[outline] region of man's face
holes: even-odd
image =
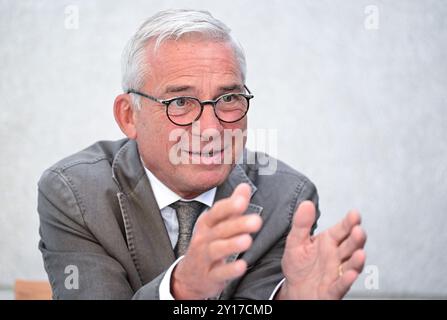
[[[247,124],[246,117],[234,123],[225,123],[216,118],[211,105],[205,105],[202,115],[194,126],[177,126],[168,119],[165,105],[142,98],[141,102],[142,108],[136,114],[136,139],[140,154],[147,168],[172,190],[184,198],[191,198],[224,182],[233,167],[228,161],[227,155],[232,155],[232,162],[238,157],[245,140],[238,147],[234,140],[224,139],[224,131],[238,129],[245,131]],[[218,42],[189,38],[177,41],[169,40],[164,42],[154,54],[152,42],[148,45],[147,54],[150,65],[150,73],[147,77],[145,85],[140,91],[161,99],[167,99],[180,96],[188,96],[197,97],[200,101],[215,99],[225,93],[240,93],[244,89],[240,68],[230,44],[225,42]],[[190,143],[181,145],[179,153],[183,159],[188,159],[187,163],[173,163],[171,155],[180,141],[169,136],[174,130],[184,130],[183,140],[187,136]],[[210,157],[198,152],[209,151],[210,141],[212,141],[213,156],[210,162]],[[220,135],[220,139],[215,139]]]

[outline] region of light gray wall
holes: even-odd
[[[120,55],[124,44],[144,18],[163,8],[182,7],[207,9],[230,26],[246,50],[249,74],[247,84],[256,96],[249,114],[251,128],[278,129],[278,156],[311,178],[319,189],[322,213],[319,231],[334,223],[353,207],[361,211],[369,237],[367,265],[378,268],[379,289],[366,289],[366,275],[360,276],[349,297],[447,297],[447,278],[445,274],[447,231],[447,104],[447,5],[446,1],[408,0],[378,1],[349,0],[277,1],[240,1],[229,4],[225,1],[26,1],[0,0],[0,135],[2,144],[0,162],[0,287],[0,297],[11,297],[10,289],[15,278],[42,279],[46,277],[37,247],[36,183],[42,171],[57,160],[100,139],[116,139],[122,136],[113,120],[112,105],[115,96],[120,93]],[[79,29],[72,29],[66,7],[74,4],[79,10]],[[379,13],[378,26],[369,12],[365,14],[367,5],[374,5]]]

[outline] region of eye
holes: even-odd
[[[232,96],[234,95],[225,95],[227,96],[223,96],[222,100],[225,102],[230,103],[228,102],[232,102],[234,97]]]
[[[173,101],[173,104],[177,107],[184,107],[186,104],[186,98],[180,97],[182,98],[179,98]]]

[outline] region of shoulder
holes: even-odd
[[[107,174],[110,175],[110,170],[114,158],[118,152],[129,140],[127,139],[121,139],[123,140],[111,141],[99,141],[86,148],[67,157],[59,161],[44,171],[41,180],[48,175],[79,175],[85,178],[93,177],[102,174],[100,169],[107,170]]]
[[[44,171],[38,182],[39,196],[43,195],[51,201],[62,205],[66,205],[75,201],[81,212],[84,211],[83,199],[87,196],[92,197],[95,193],[96,195],[102,190],[113,189],[114,185],[111,168],[114,158],[118,151],[130,140],[126,139],[115,141],[99,141],[84,149],[59,161]]]
[[[244,155],[244,159],[240,165],[244,170],[251,181],[258,187],[264,187],[265,185],[272,189],[282,190],[286,189],[295,188],[300,189],[315,188],[314,183],[305,175],[282,161],[262,152],[257,152],[246,150]]]
[[[59,172],[63,172],[72,170],[76,170],[77,167],[81,167],[85,166],[94,165],[99,162],[103,162],[110,167],[113,160],[115,156],[122,146],[126,144],[130,140],[126,139],[114,141],[100,141],[96,142],[90,146],[65,158],[59,161],[46,170],[48,171]]]

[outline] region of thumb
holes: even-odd
[[[303,201],[299,206],[294,216],[293,221],[292,229],[290,233],[293,238],[294,243],[299,244],[303,243],[309,239],[310,235],[311,229],[315,221],[316,212],[315,206],[312,201]]]

